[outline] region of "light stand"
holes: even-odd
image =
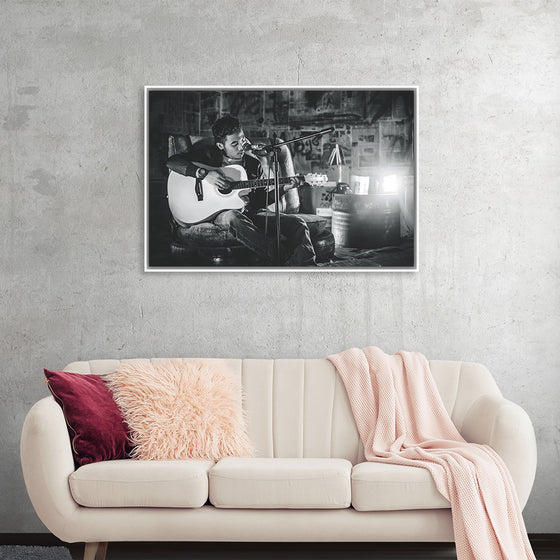
[[[336,165],[338,169],[338,183],[342,183],[342,165],[344,162],[344,157],[341,151],[338,142],[332,151],[328,161],[326,165]]]

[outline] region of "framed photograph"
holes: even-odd
[[[145,271],[418,271],[418,91],[416,87],[197,87],[145,86]]]

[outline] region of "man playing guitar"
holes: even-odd
[[[213,126],[214,145],[193,149],[186,153],[173,156],[166,163],[170,170],[185,176],[196,179],[197,199],[202,201],[203,195],[201,183],[203,181],[223,193],[228,193],[232,186],[232,182],[221,168],[229,166],[239,166],[243,167],[249,180],[265,179],[263,169],[258,159],[246,152],[249,142],[246,138],[237,118],[230,116],[224,116],[216,121]],[[271,263],[275,262],[276,244],[274,238],[265,235],[265,223],[269,224],[272,232],[276,229],[275,213],[267,210],[267,206],[275,202],[274,192],[263,189],[254,189],[242,197],[244,204],[243,208],[223,209],[219,208],[217,212],[201,221],[211,221],[231,234],[265,261]],[[315,254],[306,222],[298,215],[281,213],[280,218],[280,231],[286,241],[281,246],[280,264],[287,266],[316,266]],[[297,185],[297,180],[287,185],[280,186],[280,195]]]

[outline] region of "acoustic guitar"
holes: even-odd
[[[210,170],[220,170],[230,182],[230,187],[226,193],[211,185],[204,179],[200,180],[171,171],[168,178],[167,186],[169,207],[173,217],[181,223],[189,225],[208,221],[222,211],[235,209],[240,210],[244,208],[245,201],[240,197],[255,189],[267,188],[274,184],[274,179],[262,179],[248,180],[246,171],[241,165],[232,165],[216,168],[196,163],[197,166]],[[318,174],[308,174],[304,176],[295,176],[298,180],[307,182],[313,186],[321,186],[327,182],[327,176]],[[279,181],[281,185],[290,184],[295,177],[280,177]]]

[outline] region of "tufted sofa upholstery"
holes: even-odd
[[[438,493],[428,471],[418,468],[364,462],[364,453],[343,384],[329,361],[322,359],[237,359],[225,361],[241,381],[249,435],[256,451],[256,458],[226,458],[215,464],[210,461],[109,461],[86,465],[75,470],[65,419],[58,404],[49,396],[34,404],[25,421],[21,441],[21,458],[26,487],[37,514],[49,530],[64,541],[94,543],[86,547],[86,554],[96,550],[99,542],[128,541],[454,541],[449,502]],[[526,413],[517,405],[504,398],[488,370],[480,364],[433,360],[429,364],[445,406],[465,440],[489,444],[500,454],[511,472],[522,508],[527,501],[536,471],[536,448],[533,427]],[[121,362],[117,360],[71,362],[64,370],[85,374],[113,372]]]

